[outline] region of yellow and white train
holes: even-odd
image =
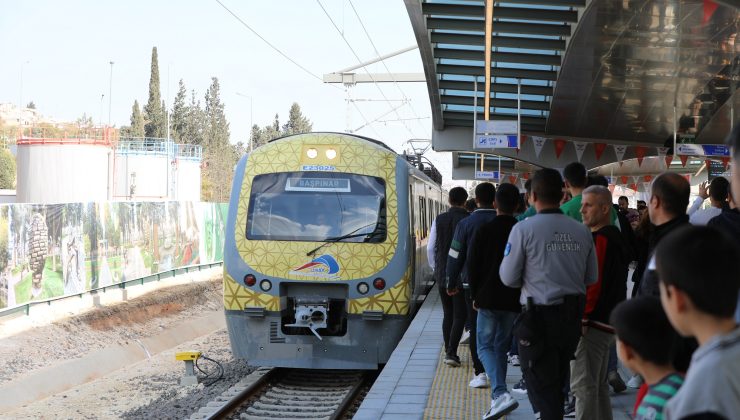
[[[381,142],[349,134],[335,133],[307,133],[276,139],[241,159],[236,167],[227,221],[224,257],[224,304],[231,346],[235,357],[247,359],[252,365],[328,369],[373,369],[387,361],[407,327],[420,301],[432,285],[432,276],[426,260],[427,236],[434,217],[447,208],[439,177],[434,181],[404,155],[399,155]]]

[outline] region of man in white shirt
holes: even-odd
[[[700,183],[699,188],[699,195],[688,209],[687,213],[690,217],[690,223],[694,225],[706,225],[713,218],[717,216],[721,213],[723,208],[727,206],[727,201],[729,188],[729,184],[728,180],[722,177],[716,177],[711,183],[707,189],[707,182]],[[705,199],[709,198],[711,206],[709,208],[699,210]]]

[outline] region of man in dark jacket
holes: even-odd
[[[482,419],[494,419],[505,415],[514,410],[519,404],[508,392],[506,383],[507,363],[507,354],[512,342],[512,329],[516,316],[521,312],[520,297],[520,289],[504,286],[500,279],[499,270],[508,238],[512,228],[517,221],[512,215],[518,200],[518,190],[513,184],[500,184],[495,196],[496,217],[479,229],[471,245],[468,278],[474,308],[477,312],[477,348],[479,357],[491,382],[491,407]]]
[[[449,192],[448,201],[451,207],[448,211],[438,215],[432,225],[427,250],[427,256],[430,267],[433,269],[435,281],[438,286],[443,309],[443,322],[442,329],[446,355],[444,363],[450,366],[456,367],[460,366],[460,360],[457,354],[457,350],[463,331],[467,315],[466,303],[463,294],[449,296],[446,292],[445,279],[448,253],[457,224],[469,215],[464,206],[468,196],[466,190],[461,187],[454,187]]]
[[[480,388],[488,386],[488,379],[477,354],[476,339],[476,323],[477,317],[472,306],[472,298],[468,286],[468,271],[470,267],[466,262],[475,235],[480,227],[493,219],[496,215],[493,205],[495,196],[495,188],[493,184],[486,182],[476,185],[475,198],[478,208],[467,218],[458,224],[448,253],[446,286],[448,295],[452,296],[464,291],[468,314],[468,320],[470,327],[470,349],[475,375],[468,385],[474,388]]]
[[[583,191],[581,212],[584,224],[591,230],[595,246],[598,264],[598,281],[587,287],[586,304],[582,324],[582,335],[575,354],[575,361],[571,363],[571,388],[576,398],[576,414],[578,419],[592,419],[611,420],[612,414],[607,377],[609,350],[614,340],[614,330],[608,323],[611,312],[615,306],[626,298],[626,286],[629,261],[629,250],[620,231],[611,224],[610,216],[612,195],[609,190],[602,186],[592,186]]]
[[[690,185],[684,177],[676,173],[670,172],[664,172],[654,180],[651,189],[651,196],[648,203],[650,221],[654,227],[649,239],[648,252],[648,258],[643,259],[648,262],[639,286],[640,288],[638,295],[660,296],[658,282],[653,255],[655,248],[663,237],[677,228],[689,224],[689,217],[686,212],[689,203]]]

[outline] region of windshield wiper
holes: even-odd
[[[357,237],[368,235],[372,234],[374,232],[362,233],[358,234],[357,231],[373,226],[377,226],[378,222],[375,222],[358,228],[344,235],[336,237],[331,237],[324,239],[323,243],[317,247],[313,249],[306,254],[308,256],[312,256],[319,250],[325,246],[332,243],[338,242],[342,240]]]

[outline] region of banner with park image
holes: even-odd
[[[0,205],[0,310],[36,301],[71,295],[186,266],[217,262],[223,259],[223,235],[227,208],[227,204],[170,201],[166,202],[105,202],[50,204],[18,204]]]

